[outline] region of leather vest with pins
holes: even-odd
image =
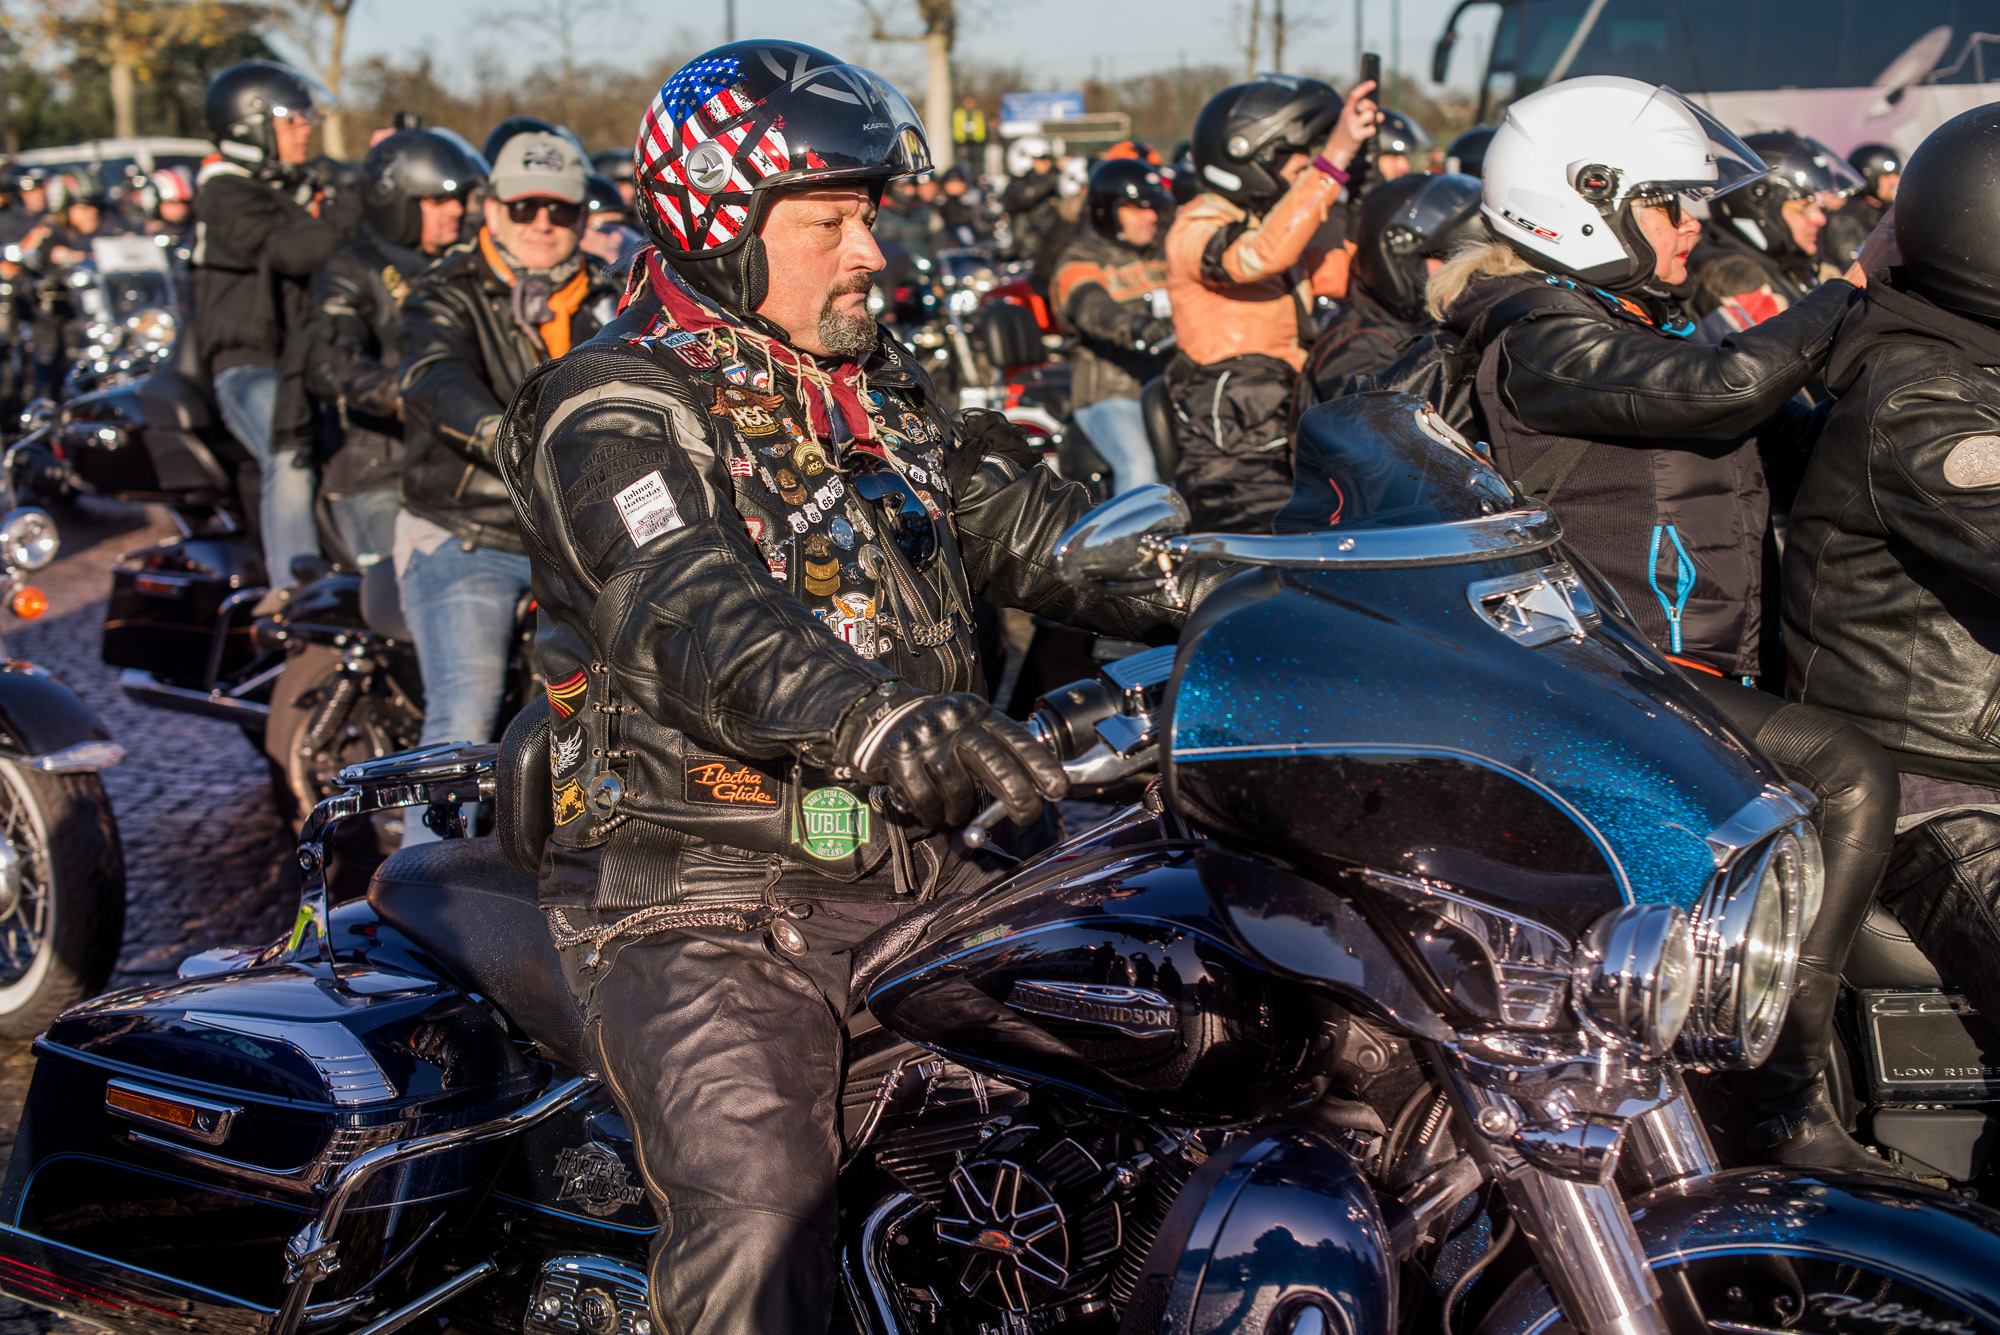
[[[906,353],[888,340],[868,362],[862,396],[875,436],[866,449],[816,430],[795,373],[759,356],[757,340],[735,329],[683,330],[648,293],[595,339],[530,377],[511,407],[500,450],[535,570],[540,650],[551,708],[552,862],[577,874],[544,876],[544,897],[614,911],[742,895],[802,870],[848,884],[871,876],[889,857],[890,819],[853,775],[798,760],[732,756],[697,735],[667,726],[623,697],[598,652],[633,616],[616,585],[599,585],[569,523],[537,505],[537,496],[565,494],[546,443],[573,411],[605,399],[649,403],[666,412],[675,443],[703,469],[718,517],[733,509],[765,577],[789,591],[848,652],[928,691],[986,689],[951,512],[952,422],[931,402],[929,381]],[[642,548],[674,506],[626,496],[635,483],[615,497],[628,534]],[[589,489],[591,467],[616,472],[615,448],[599,444],[573,488]],[[881,890],[855,886],[852,898],[881,899]],[[552,881],[576,887],[575,894],[550,891]],[[564,399],[546,397],[559,377]],[[655,439],[630,448],[659,450]]]

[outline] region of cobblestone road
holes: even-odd
[[[117,671],[101,665],[99,653],[112,564],[119,555],[173,534],[163,511],[86,500],[55,515],[63,538],[59,557],[33,581],[49,596],[49,612],[31,624],[5,613],[0,622],[9,656],[38,663],[57,673],[99,714],[128,757],[103,775],[124,846],[128,891],[125,936],[113,988],[166,980],[184,956],[217,945],[268,941],[288,925],[296,894],[289,831],[270,800],[264,760],[231,724],[144,707],[127,700],[117,688]],[[27,1042],[0,1042],[0,1163],[10,1150],[33,1063]],[[30,1306],[0,1299],[0,1335],[94,1330]]]

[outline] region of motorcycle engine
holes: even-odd
[[[1034,1126],[1028,1117],[1048,1110],[1024,1108],[990,1117],[884,1135],[876,1152],[877,1164],[909,1192],[878,1204],[873,1246],[874,1301],[890,1305],[902,1329],[969,1335],[1058,1330],[1069,1332],[1113,1331],[1166,1209],[1202,1157],[1193,1143],[1146,1146],[1130,1136],[1084,1123]]]

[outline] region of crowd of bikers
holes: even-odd
[[[1022,266],[1069,349],[1071,413],[1123,486],[1172,480],[1202,528],[1267,533],[1292,495],[1292,442],[1316,404],[1364,389],[1416,391],[1562,523],[1569,549],[1617,592],[1637,628],[1820,805],[1828,884],[1778,1051],[1740,1083],[1759,1150],[1784,1163],[1885,1170],[1847,1134],[1826,1093],[1830,1030],[1844,954],[1878,888],[1975,1000],[2000,939],[2000,764],[1994,497],[2000,494],[2000,261],[1984,228],[2000,201],[2000,107],[1966,112],[1910,157],[1870,144],[1845,157],[1789,131],[1738,137],[1679,94],[1624,78],[1576,78],[1535,92],[1441,150],[1409,117],[1314,79],[1267,75],[1216,94],[1171,156],[1129,141],[1088,160],[1036,135],[1009,144],[1005,182],[980,177],[988,127],[971,105],[952,121],[958,160],[935,172],[911,110],[872,74],[841,75],[869,100],[844,130],[751,42],[707,56],[662,89],[631,154],[591,156],[565,128],[527,116],[503,121],[478,148],[448,131],[383,131],[357,168],[333,170],[308,158],[322,94],[290,68],[252,61],[217,76],[205,109],[218,150],[193,179],[157,172],[146,228],[187,241],[194,350],[229,430],[260,471],[256,512],[274,599],[332,545],[356,565],[393,562],[429,700],[423,742],[491,739],[519,603],[536,597],[551,700],[595,759],[718,750],[764,786],[878,778],[933,825],[966,816],[975,779],[1025,819],[1062,784],[981,697],[968,602],[976,596],[1142,635],[1172,634],[1178,614],[1142,600],[1087,599],[1047,578],[1043,547],[1082,506],[991,413],[954,414],[860,305],[887,252],[982,246]],[[820,872],[840,883],[798,949],[812,986],[917,878],[927,897],[967,869],[910,842],[886,863],[858,844],[803,872],[781,826],[722,825],[674,780],[654,793],[632,766],[619,816],[599,822],[562,794],[544,889],[564,947],[599,947],[691,885],[762,893]],[[653,1127],[679,1099],[661,1071],[741,1060],[744,1049],[674,1028],[659,999],[705,968],[760,1000],[805,986],[740,942],[691,963],[659,939],[614,984],[579,964],[571,983],[604,1026],[606,1065],[658,1084],[658,1105],[625,1112]],[[9,264],[59,262],[116,220],[90,190],[27,172],[0,224]],[[774,1299],[745,1271],[787,1270],[774,1239],[723,1209],[676,1240],[685,1284],[804,1311],[820,1280]],[[1169,405],[1178,461],[1164,479],[1141,401],[1157,381]],[[649,1152],[667,1179],[706,1182],[716,1165],[664,1138]],[[853,157],[782,169],[785,137],[818,133]],[[905,485],[895,532],[857,505]],[[787,46],[799,70],[851,70]]]

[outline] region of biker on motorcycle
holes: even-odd
[[[1139,400],[1144,384],[1163,371],[1174,328],[1164,306],[1166,276],[1161,241],[1173,205],[1159,169],[1139,159],[1101,161],[1091,172],[1085,205],[1086,223],[1060,258],[1051,291],[1058,324],[1079,340],[1071,358],[1072,411],[1096,450],[1112,466],[1116,492],[1160,480]]]
[[[1090,508],[1085,490],[1050,473],[998,413],[949,414],[910,352],[883,336],[863,304],[881,257],[868,228],[884,183],[931,165],[919,116],[878,76],[791,42],[749,41],[710,50],[667,83],[647,114],[635,148],[641,219],[654,242],[628,308],[605,333],[533,376],[513,402],[500,448],[532,552],[551,717],[554,823],[540,893],[588,1027],[587,1045],[627,1121],[660,1220],[649,1280],[656,1329],[680,1333],[825,1331],[834,1306],[838,1079],[853,946],[914,906],[986,881],[998,866],[950,841],[984,785],[1021,822],[1066,790],[1055,759],[989,704],[969,611],[975,596],[1133,638],[1171,639],[1184,616],[1163,600],[1094,595],[1058,581],[1046,558],[1055,537]]]
[[[412,630],[426,693],[422,744],[491,739],[496,728],[519,601],[529,584],[528,560],[512,506],[493,462],[494,437],[509,399],[534,368],[591,338],[610,314],[613,291],[600,281],[601,263],[579,250],[586,195],[584,158],[571,136],[527,129],[497,144],[481,229],[473,240],[453,247],[413,284],[394,338],[401,353],[400,386],[406,451],[392,548],[405,617]],[[405,822],[405,845],[435,838],[427,826]]]
[[[1688,262],[1694,293],[1689,313],[1704,324],[1705,341],[1718,341],[1725,332],[1750,326],[1795,303],[1806,293],[1841,271],[1822,260],[1821,236],[1829,218],[1823,203],[1858,190],[1864,182],[1844,161],[1816,141],[1787,132],[1750,135],[1744,142],[1772,169],[1768,175],[1714,200],[1710,220]]]
[[[148,185],[153,201],[150,216],[144,227],[148,234],[167,238],[171,246],[177,248],[190,244],[194,228],[194,189],[192,176],[186,168],[169,166],[156,169],[148,178]]]
[[[290,585],[293,558],[318,555],[312,458],[295,450],[281,452],[273,446],[281,368],[288,354],[299,356],[294,334],[305,315],[307,285],[319,264],[350,236],[359,218],[318,216],[315,181],[306,170],[309,138],[330,97],[304,73],[269,61],[246,61],[229,67],[210,79],[204,101],[204,117],[219,154],[202,165],[196,193],[196,239],[191,260],[192,338],[228,429],[258,467],[261,476],[258,512],[267,578],[274,592]]]
[[[370,148],[362,164],[363,225],[357,235],[320,265],[310,289],[303,385],[318,406],[318,432],[307,418],[308,449],[327,454],[320,495],[350,556],[363,565],[387,557],[393,547],[404,446],[403,405],[398,383],[399,351],[396,338],[402,300],[435,259],[457,243],[466,200],[484,180],[481,168],[457,141],[428,129],[396,130]]]
[[[1053,148],[1047,139],[1036,134],[1017,139],[1009,148],[1007,158],[1011,179],[1000,196],[1000,206],[1009,219],[1011,243],[1010,258],[1032,261],[1040,252],[1048,230],[1053,224],[1060,177],[1056,169]]]
[[[1756,1118],[1751,1149],[1783,1164],[1890,1171],[1846,1132],[1825,1085],[1842,965],[1874,892],[1893,834],[1895,779],[1878,747],[1835,716],[1746,688],[1764,669],[1764,543],[1770,515],[1765,466],[1805,454],[1820,420],[1795,397],[1824,367],[1828,344],[1860,294],[1849,281],[1830,280],[1760,325],[1711,345],[1693,341],[1668,292],[1682,281],[1699,224],[1685,208],[1688,200],[1724,200],[1766,171],[1757,154],[1679,93],[1624,77],[1598,76],[1562,81],[1512,104],[1486,155],[1482,211],[1493,242],[1460,252],[1429,280],[1430,308],[1452,332],[1485,340],[1476,380],[1477,435],[1491,444],[1497,468],[1554,508],[1570,546],[1593,564],[1632,610],[1638,627],[1755,744],[1820,799],[1815,814],[1827,855],[1823,908],[1802,945],[1797,988],[1772,1057],[1732,1085]]]
[[[91,259],[93,237],[120,234],[125,229],[110,216],[105,194],[94,178],[78,173],[64,173],[48,183],[49,214],[35,230],[39,243],[23,253],[22,266],[36,276],[28,335],[34,395],[53,399],[60,395],[65,375],[84,342],[83,327],[87,318],[75,290],[67,280],[73,267]]]
[[[1436,174],[1402,177],[1379,185],[1367,194],[1360,209],[1346,300],[1312,347],[1298,382],[1289,417],[1293,427],[1305,409],[1343,394],[1350,378],[1379,372],[1396,361],[1406,344],[1432,327],[1424,305],[1427,280],[1461,244],[1486,236],[1480,217],[1480,181],[1466,175]]]
[[[1344,247],[1321,253],[1311,243],[1348,180],[1348,167],[1377,126],[1372,83],[1360,84],[1345,105],[1331,87],[1316,80],[1270,74],[1217,93],[1197,114],[1191,152],[1207,192],[1177,213],[1166,241],[1168,285],[1179,348],[1166,373],[1182,444],[1175,485],[1187,499],[1197,528],[1263,532],[1290,495],[1288,404],[1312,334],[1307,319],[1314,295],[1345,295],[1348,255]]]
[[[1966,111],[1933,132],[1910,158],[1896,197],[1894,231],[1901,264],[1872,272],[1859,313],[1842,326],[1827,363],[1826,385],[1838,395],[1791,518],[1783,569],[1783,619],[1794,697],[1852,718],[1887,750],[1901,779],[1901,828],[1880,895],[1943,976],[1987,1016],[2000,1015],[2000,747],[1994,740],[1992,685],[2000,670],[2000,372],[2000,261],[1992,247],[1989,219],[2000,202],[2000,106]]]
[[[1374,171],[1380,182],[1394,181],[1412,173],[1428,170],[1429,154],[1433,146],[1430,136],[1411,118],[1401,111],[1384,109],[1380,114],[1375,140]]]

